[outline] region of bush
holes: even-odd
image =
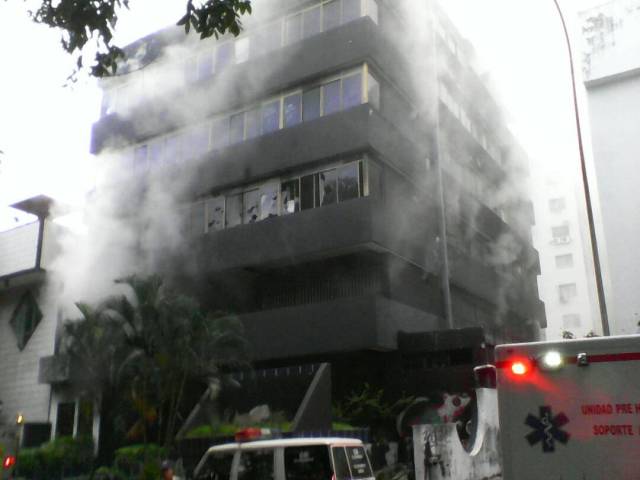
[[[153,475],[158,479],[160,475],[159,466],[162,460],[166,455],[165,449],[155,444],[148,444],[146,445],[134,445],[121,448],[116,450],[114,463],[114,467],[128,477],[139,478],[154,478]]]
[[[77,438],[61,437],[46,443],[40,447],[20,450],[16,467],[17,476],[29,479],[55,479],[86,474],[91,471],[93,462],[93,442],[91,437],[81,437]]]
[[[126,476],[121,472],[115,468],[112,468],[104,466],[97,469],[92,476],[92,480],[127,480]]]

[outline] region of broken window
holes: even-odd
[[[256,222],[259,218],[259,211],[260,193],[258,189],[248,191],[244,192],[243,197],[243,212],[242,223],[247,224]]]
[[[340,80],[336,80],[334,81],[323,85],[323,115],[328,115],[332,113],[338,112],[340,109]]]
[[[242,208],[242,193],[238,194],[232,195],[226,197],[226,208],[225,212],[226,218],[226,226],[231,227],[242,224],[243,213]]]
[[[22,297],[12,316],[10,323],[13,329],[17,339],[17,345],[20,350],[24,348],[40,322],[43,316],[33,296],[30,292],[26,292]]]
[[[332,204],[337,202],[337,171],[333,169],[319,173],[318,176],[320,203],[321,206]]]
[[[307,175],[300,178],[300,182],[301,190],[301,209],[304,210],[316,207],[316,187],[317,175]]]
[[[343,78],[343,109],[350,108],[362,104],[362,73],[358,73],[347,77]]]
[[[321,99],[320,88],[319,87],[303,92],[303,117],[304,121],[309,121],[318,118],[320,115],[320,107]]]
[[[327,31],[336,27],[340,25],[340,1],[336,0],[323,4],[323,31]]]
[[[220,230],[224,228],[225,210],[225,198],[222,196],[218,196],[210,199],[206,202],[207,220],[207,231]]]
[[[340,167],[338,171],[338,197],[340,202],[359,197],[360,196],[359,181],[360,174],[359,169],[360,162],[354,162]]]
[[[265,104],[262,107],[262,133],[269,133],[275,131],[279,129],[280,111],[280,103],[279,99]]]
[[[321,30],[321,11],[320,6],[317,6],[305,11],[303,14],[303,38],[307,38],[314,35],[319,34]]]
[[[284,215],[294,213],[300,210],[300,182],[298,178],[286,181],[282,183],[281,191],[282,211]]]
[[[244,119],[245,115],[244,112],[240,112],[231,116],[230,120],[229,143],[232,144],[240,142],[244,139]]]
[[[291,44],[301,40],[302,36],[302,14],[301,13],[288,17],[285,21],[285,44]]]
[[[260,189],[260,220],[279,215],[278,214],[278,195],[279,183],[273,182],[262,186]]]
[[[283,114],[284,118],[284,128],[296,125],[301,121],[301,93],[295,93],[284,98],[284,110]]]

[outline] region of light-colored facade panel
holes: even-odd
[[[36,260],[38,237],[39,222],[35,222],[0,233],[0,276],[2,276],[29,269],[34,268]]]

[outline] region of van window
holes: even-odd
[[[286,480],[331,480],[331,472],[328,447],[320,445],[321,446],[312,446],[290,447],[285,448],[284,457],[285,464]]]
[[[209,455],[205,463],[198,473],[197,480],[230,480],[231,470],[234,452],[223,452]]]
[[[264,449],[262,450],[252,450],[242,451],[240,455],[240,459],[238,467],[238,480],[274,480],[274,462],[273,449]]]
[[[336,480],[346,480],[368,478],[373,476],[364,448],[359,446],[352,447],[333,447],[333,454]]]

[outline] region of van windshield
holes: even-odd
[[[336,480],[346,480],[368,478],[373,476],[369,462],[364,448],[360,446],[352,447],[335,447],[332,449],[333,453],[334,465]]]
[[[331,471],[328,447],[323,445],[310,446],[286,447],[284,453],[286,480],[331,480]]]
[[[231,475],[231,469],[233,457],[233,452],[222,452],[218,453],[210,454],[207,458],[204,465],[202,467],[198,472],[196,478],[198,480],[229,480]]]

